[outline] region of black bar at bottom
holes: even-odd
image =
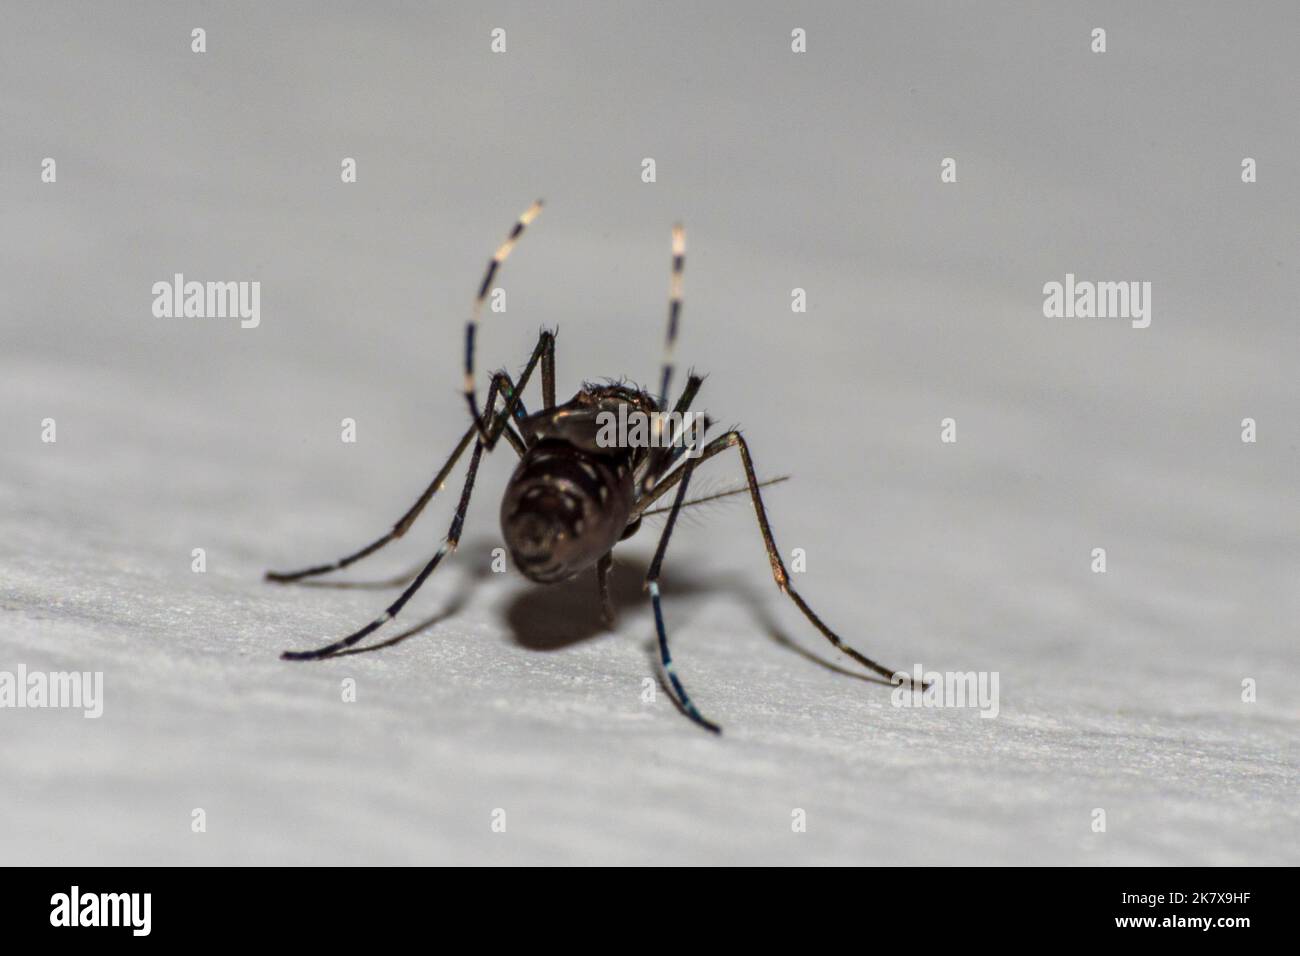
[[[909,947],[921,942],[955,945],[1033,931],[1039,940],[1193,940],[1231,945],[1256,929],[1283,930],[1282,902],[1290,899],[1295,870],[1266,868],[1108,869],[883,869],[818,872],[689,870],[630,872],[586,886],[587,873],[542,877],[536,871],[391,869],[85,868],[7,869],[10,886],[0,897],[5,942],[147,945],[152,940],[173,943],[283,942],[293,944],[392,946],[411,935],[432,941],[447,933],[474,932],[489,946],[511,930],[530,933],[534,945],[552,945],[575,935],[615,946],[656,939],[673,947],[672,937],[689,919],[693,946],[718,933],[731,949],[748,935],[787,928],[804,939],[825,932],[860,934],[863,946],[889,938]]]

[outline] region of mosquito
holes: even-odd
[[[266,572],[268,581],[287,583],[348,568],[406,534],[472,444],[466,479],[445,540],[396,600],[370,623],[341,639],[312,651],[284,651],[283,660],[322,660],[348,649],[395,618],[448,554],[457,550],[481,459],[504,437],[520,459],[503,496],[500,513],[502,532],[515,566],[530,580],[544,585],[562,581],[593,568],[605,621],[614,619],[609,587],[613,548],[639,531],[644,516],[667,513],[645,583],[652,604],[661,666],[681,711],[697,725],[717,735],[722,729],[698,710],[678,676],[669,649],[659,585],[660,572],[676,521],[683,508],[728,494],[749,493],[776,585],[833,646],[862,666],[897,685],[899,672],[881,665],[849,646],[817,615],[793,586],[775,541],[760,491],[768,482],[759,482],[746,439],[735,428],[697,447],[659,442],[611,447],[596,440],[602,413],[654,415],[659,421],[668,410],[682,302],[685,236],[682,225],[673,226],[668,318],[658,395],[626,383],[586,384],[565,404],[556,404],[554,332],[543,329],[518,382],[504,370],[493,373],[482,409],[476,393],[475,340],[484,303],[500,268],[543,206],[539,199],[521,215],[488,264],[466,325],[463,391],[472,421],[447,460],[418,499],[383,537],[334,562],[291,572]],[[729,492],[688,501],[687,490],[696,467],[732,448],[738,451],[746,485]],[[679,420],[690,409],[704,380],[691,370],[672,410]],[[540,364],[542,409],[529,415],[522,396]],[[670,508],[653,506],[675,489]],[[705,417],[699,436],[713,423]]]

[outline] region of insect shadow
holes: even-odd
[[[620,554],[610,571],[609,590],[610,604],[616,618],[612,625],[605,622],[592,581],[586,576],[580,576],[544,589],[535,588],[523,589],[510,600],[505,609],[505,620],[516,643],[531,650],[555,651],[618,629],[624,618],[647,617],[646,592],[643,585],[650,563],[646,556]],[[661,587],[679,599],[729,588],[734,579],[706,578],[677,569],[660,574]]]
[[[620,555],[610,573],[610,602],[618,620],[608,625],[592,597],[591,581],[580,576],[545,589],[524,588],[508,602],[503,616],[512,640],[529,651],[554,652],[613,632],[625,621],[646,617],[644,582],[650,563],[644,555],[634,554]],[[663,587],[678,597],[728,592],[745,604],[762,633],[779,646],[833,673],[868,683],[891,686],[886,680],[841,666],[792,640],[766,604],[765,595],[734,574],[704,575],[679,568],[661,573]],[[468,603],[475,585],[490,576],[493,551],[500,543],[488,538],[466,543],[461,550],[463,576],[468,579],[448,604],[432,615],[383,642],[340,652],[339,656],[362,654],[392,647],[420,634],[436,640],[436,626],[458,614]],[[407,571],[384,579],[356,581],[303,581],[300,586],[345,590],[384,590],[405,586],[421,569],[418,564]],[[643,646],[651,660],[658,660],[654,639],[648,636]]]
[[[591,595],[591,581],[581,576],[546,589],[523,589],[507,604],[505,619],[517,644],[528,649],[545,652],[556,651],[616,630],[625,616],[646,617],[644,582],[650,561],[643,555],[620,555],[610,574],[610,601],[619,619],[612,626],[606,623]],[[759,591],[737,576],[731,574],[703,576],[679,566],[674,570],[661,572],[661,586],[677,598],[728,593],[743,602],[763,634],[779,646],[831,672],[868,683],[893,686],[888,680],[842,667],[792,640],[767,605],[768,593]],[[648,636],[644,646],[652,661],[659,659],[653,638]],[[687,609],[690,602],[684,600],[680,602]]]

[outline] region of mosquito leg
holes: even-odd
[[[501,434],[506,433],[522,456],[523,444],[510,426],[511,420],[521,421],[528,416],[522,397],[540,361],[542,368],[544,396],[548,389],[553,394],[555,335],[544,328],[516,385],[504,370],[496,373],[492,378],[487,399],[480,423],[480,428],[485,428],[491,423],[493,427],[485,437],[486,447],[489,452],[493,450]],[[492,419],[497,394],[503,396],[505,404],[493,423]]]
[[[542,352],[541,361],[543,396],[543,409],[550,409],[556,407],[555,358],[555,333],[542,329],[542,340],[548,343],[546,350]]]
[[[484,447],[482,440],[477,440],[471,457],[465,484],[446,538],[435,554],[413,581],[391,605],[378,617],[362,628],[335,642],[312,651],[285,651],[280,659],[297,661],[322,659],[352,646],[397,616],[409,600],[420,588],[446,555],[457,548]]]
[[[498,371],[492,378],[488,395],[488,408],[492,407],[498,392],[506,397],[506,407],[499,412],[486,439],[486,447],[489,452],[493,450],[497,441],[503,435],[519,456],[523,456],[526,450],[526,444],[510,422],[510,416],[512,411],[521,418],[527,415],[519,391],[505,371]]]
[[[523,442],[509,425],[510,415],[522,409],[521,395],[540,360],[545,374],[547,355],[551,356],[552,368],[555,343],[553,334],[544,329],[517,386],[513,384],[505,373],[497,373],[490,386],[482,423],[477,422],[466,431],[443,466],[419,498],[388,533],[358,551],[333,562],[290,572],[267,571],[265,575],[266,580],[278,583],[289,583],[305,578],[341,570],[370,555],[403,536],[415,522],[433,496],[443,485],[479,428],[491,420],[492,424],[488,429],[487,450],[492,450],[501,435],[505,433],[518,454],[523,455]],[[506,406],[491,419],[498,391],[506,396]]]
[[[613,562],[612,552],[608,552],[600,559],[596,567],[597,582],[601,605],[603,620],[606,626],[612,628],[615,622],[615,616],[609,588],[609,577]]]
[[[651,596],[662,667],[677,700],[685,714],[694,722],[712,733],[721,734],[720,726],[705,718],[694,705],[676,673],[668,645],[661,603],[661,598],[658,580],[662,563],[675,522],[683,503],[693,464],[688,463],[672,508],[669,514],[650,568],[647,574],[646,583]]]
[[[466,325],[464,394],[472,417],[482,439],[487,439],[486,427],[488,423],[481,419],[477,403],[474,369],[474,356],[476,333],[483,304],[491,289],[491,284],[499,268],[508,257],[525,229],[541,212],[542,202],[538,199],[519,218],[505,240],[497,249],[487,267],[474,302],[471,315]]]
[[[656,482],[686,448],[684,444],[673,447],[664,447],[657,433],[655,439],[656,445],[650,449],[640,469],[640,493],[644,494],[650,491]],[[683,421],[686,413],[703,383],[703,377],[692,373],[688,378],[686,385],[673,410],[672,414]],[[706,418],[704,428],[707,429],[709,423]],[[696,437],[703,434],[702,429]]]
[[[839,650],[863,666],[895,683],[899,671],[885,667],[844,643],[834,631],[828,627],[791,585],[789,575],[778,551],[762,499],[749,450],[745,441],[738,431],[732,430],[710,442],[699,456],[665,478],[650,494],[644,504],[648,505],[674,485],[679,486],[673,511],[681,501],[692,470],[702,462],[732,447],[739,449],[747,484],[776,584],[792,601],[825,638]],[[674,514],[670,512],[667,532],[671,525]],[[638,510],[643,513],[644,505],[638,502]]]
[[[555,336],[553,332],[543,329],[539,335],[539,340],[516,386],[504,370],[494,374],[491,384],[487,404],[490,409],[494,402],[494,392],[499,392],[505,399],[506,422],[495,426],[499,429],[487,437],[487,451],[492,451],[500,435],[504,434],[522,457],[526,443],[510,425],[510,417],[520,423],[528,416],[522,398],[522,394],[539,362],[541,366],[544,408],[554,407],[555,389]]]
[[[677,338],[682,301],[682,279],[684,266],[685,238],[683,227],[678,223],[672,227],[672,253],[668,318],[663,357],[658,405],[660,410],[667,411],[671,381],[674,369],[673,354]],[[641,494],[649,490],[661,473],[667,469],[673,449],[663,447],[662,435],[663,419],[656,416],[651,450],[644,460],[640,486]],[[674,412],[678,415],[684,413],[702,382],[701,378],[692,374]]]
[[[661,376],[660,407],[666,409],[673,370],[673,353],[677,338],[682,302],[682,292],[685,248],[685,236],[683,227],[679,222],[672,227],[672,259],[670,285],[668,319]]]

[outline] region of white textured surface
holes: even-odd
[[[0,668],[103,670],[105,714],[0,710],[0,862],[390,862],[1297,863],[1297,500],[1296,175],[1294,10],[1193,22],[1177,7],[1106,11],[1113,52],[1089,60],[1083,20],[1013,10],[810,14],[807,59],[788,55],[785,14],[697,17],[656,4],[628,18],[502,11],[512,52],[493,61],[476,17],[328,11],[312,22],[255,8],[115,13],[40,7],[7,30],[0,273]],[[337,637],[376,614],[388,591],[269,587],[260,572],[334,557],[380,534],[419,492],[462,426],[457,367],[465,304],[485,254],[535,191],[551,204],[506,271],[510,313],[488,318],[483,361],[518,368],[540,324],[559,324],[561,391],[603,374],[651,379],[658,359],[670,220],[681,215],[691,231],[681,357],[710,372],[703,403],[721,422],[744,422],[761,473],[795,475],[768,495],[779,544],[809,553],[801,590],[858,648],[896,666],[1000,672],[1001,715],[894,709],[887,688],[810,662],[844,663],[776,592],[744,501],[684,524],[670,552],[664,591],[679,671],[703,711],[727,729],[715,740],[640,692],[653,670],[652,622],[636,577],[653,545],[644,533],[622,554],[618,630],[601,632],[590,579],[545,590],[487,571],[510,450],[488,460],[460,555],[432,579],[394,629],[440,618],[400,646],[314,666],[280,663],[277,652]],[[150,317],[149,285],[172,274],[263,282],[263,327]],[[1153,327],[1042,318],[1040,286],[1065,274],[1155,283]],[[375,582],[423,560],[446,530],[456,480],[404,541],[349,578]],[[207,60],[190,56],[183,39],[197,22],[210,30]],[[1261,156],[1261,183],[1237,182],[1240,156]],[[339,156],[359,156],[361,182],[337,183]],[[943,155],[961,162],[958,186],[937,185]],[[37,182],[40,156],[60,160],[58,185]],[[636,181],[641,156],[658,157],[660,183]],[[810,313],[789,315],[792,287],[809,289]],[[957,418],[959,443],[940,445],[938,420]],[[724,456],[709,473],[730,485],[739,463]],[[340,418],[358,419],[359,443],[339,442]],[[1242,417],[1259,420],[1260,442],[1239,442]],[[58,443],[39,442],[42,418],[58,420]],[[1108,548],[1108,574],[1088,570],[1096,546]],[[207,548],[208,573],[190,573],[193,547]],[[340,702],[342,678],[356,678],[358,702]],[[1240,702],[1244,677],[1258,681],[1259,702]],[[794,807],[808,811],[808,833],[790,832]],[[189,832],[194,807],[207,811],[207,834]],[[494,807],[508,811],[506,834],[488,828]],[[1095,807],[1107,809],[1108,833],[1090,832]]]

